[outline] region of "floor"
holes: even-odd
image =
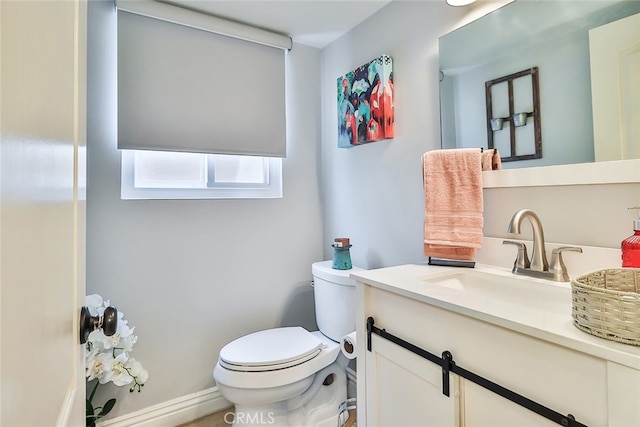
[[[228,413],[232,414],[232,409],[227,409],[199,419],[193,421],[179,426],[180,427],[224,427],[232,425],[226,422],[225,418],[231,422],[233,421],[233,417],[230,415],[224,416]]]
[[[231,408],[193,421],[182,425],[178,427],[223,427],[230,426],[233,419]],[[356,427],[356,416],[355,411],[350,411],[350,416],[344,427]],[[229,423],[226,422],[228,419]]]

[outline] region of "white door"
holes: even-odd
[[[85,387],[82,352],[78,336],[78,319],[85,292],[84,276],[85,222],[84,194],[86,51],[86,0],[22,1],[4,1],[0,2],[1,75],[0,80],[0,345],[0,425],[10,427],[59,426],[84,426]]]
[[[640,158],[640,13],[593,29],[589,31],[590,52],[595,160],[600,161],[630,159]]]

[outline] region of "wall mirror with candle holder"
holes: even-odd
[[[501,154],[502,162],[536,159],[542,158],[542,148],[540,118],[538,71],[538,66],[494,79],[485,83],[487,130],[487,144],[489,149],[497,149]]]
[[[562,1],[558,0],[539,2],[517,0],[439,38],[440,69],[441,129],[442,148],[482,147],[488,148],[487,130],[491,123],[487,119],[485,83],[499,77],[537,66],[539,70],[542,158],[509,162],[502,165],[504,169],[591,163],[595,162],[591,93],[589,39],[589,30],[640,13],[640,1],[626,0]],[[518,185],[517,174],[511,173],[510,185]],[[633,159],[626,167],[637,168],[638,161]],[[614,182],[619,179],[613,176],[608,178]],[[503,173],[495,170],[492,174]],[[552,170],[561,170],[554,166]]]

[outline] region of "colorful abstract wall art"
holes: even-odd
[[[394,94],[392,64],[392,58],[388,55],[383,55],[345,74],[337,79],[338,147],[346,148],[394,137]]]

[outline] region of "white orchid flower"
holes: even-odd
[[[128,325],[123,313],[118,311],[116,332],[111,336],[105,336],[103,329],[94,330],[89,335],[84,351],[87,381],[98,380],[94,386],[89,401],[93,398],[98,384],[105,384],[111,382],[117,386],[129,385],[134,382],[129,391],[140,390],[149,377],[149,373],[145,370],[140,362],[129,356],[138,338],[134,333],[135,328]],[[105,309],[110,306],[110,300],[104,300],[98,293],[86,297],[86,304],[92,316],[103,316]]]
[[[99,294],[94,294],[86,296],[85,304],[89,310],[91,316],[102,316],[104,312],[103,299]]]
[[[138,337],[134,335],[130,335],[125,337],[121,337],[118,347],[122,349],[123,351],[127,352],[131,352],[133,349],[134,344],[137,342]]]
[[[126,337],[132,334],[135,328],[129,328],[128,323],[128,321],[124,320],[124,315],[122,312],[118,312],[118,321],[116,331],[117,335],[118,334],[122,337]]]
[[[110,381],[114,383],[117,386],[121,386],[129,384],[133,381],[133,378],[130,376],[125,368],[125,364],[128,358],[127,353],[122,353],[113,358],[112,357],[110,365],[105,370],[104,377],[99,381],[104,384]]]
[[[106,337],[102,329],[98,329],[93,331],[89,334],[88,341],[91,345],[91,347],[100,350],[109,350],[114,348],[114,341],[113,337]],[[115,343],[117,346],[119,337],[115,337]]]
[[[108,353],[97,353],[87,361],[86,374],[87,380],[90,381],[97,378],[102,384],[108,382],[108,380],[104,381],[105,376],[111,368],[113,357]]]
[[[134,358],[130,358],[124,366],[128,369],[130,375],[135,378],[137,383],[144,384],[148,380],[149,376],[148,372],[143,368],[141,363]]]

